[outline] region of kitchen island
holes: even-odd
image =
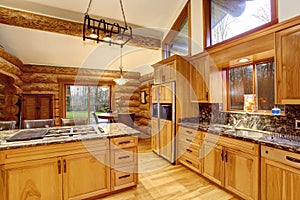
[[[0,132],[1,137],[0,144],[0,165],[1,169],[0,184],[0,195],[1,199],[9,200],[18,199],[90,199],[105,195],[115,191],[136,186],[137,182],[137,152],[138,136],[139,132],[121,123],[114,123],[112,124],[52,128],[44,129],[32,129],[31,133],[37,131],[40,135],[28,134],[32,137],[28,141],[23,135],[25,130],[15,131],[4,131]],[[30,132],[30,128],[24,133]]]

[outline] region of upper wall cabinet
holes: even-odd
[[[169,62],[165,63],[161,65],[157,65],[154,72],[154,83],[157,84],[163,83],[166,82],[175,81],[176,77],[176,60],[172,60]]]
[[[218,103],[222,102],[222,77],[220,69],[218,69],[210,57],[207,53],[203,53],[195,56],[190,59],[190,80],[189,78],[190,84],[190,98],[192,102],[197,102],[204,103],[208,102],[213,103]]]
[[[276,33],[275,41],[276,57],[276,80],[277,104],[300,104],[300,62],[299,58],[300,52],[300,24],[283,30]]]

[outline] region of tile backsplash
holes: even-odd
[[[209,123],[228,124],[233,125],[234,121],[239,122],[237,127],[242,127],[246,128],[262,130],[276,132],[285,135],[300,136],[300,130],[295,128],[295,120],[300,118],[300,105],[285,105],[285,113],[281,115],[258,114],[252,113],[237,113],[220,111],[222,105],[220,104],[199,103],[199,117],[184,119],[190,121],[197,123]]]

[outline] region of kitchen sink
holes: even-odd
[[[240,130],[228,129],[230,130],[225,130],[224,133],[225,134],[238,136],[245,137],[254,138],[256,139],[261,138],[265,136],[265,134],[259,132],[253,131],[244,130]]]

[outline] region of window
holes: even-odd
[[[190,2],[189,0],[176,20],[171,29],[167,35],[162,43],[163,43],[163,58],[166,58],[176,54],[179,55],[185,56],[190,55],[190,36],[191,38],[190,23],[189,15],[190,9]]]
[[[228,97],[228,110],[244,110],[245,95],[250,95],[254,94],[255,98],[255,110],[262,111],[267,110],[271,110],[274,106],[274,61],[263,61],[265,62],[256,63],[243,66],[239,67],[230,68],[225,70],[228,75],[228,89],[229,93]]]
[[[109,86],[99,86],[69,85],[65,85],[66,94],[65,102],[66,104],[65,109],[66,114],[66,118],[91,118],[90,113],[94,111],[97,113],[106,112],[111,109],[111,94],[110,90],[111,90]]]
[[[205,20],[205,25],[206,29],[205,33],[206,43],[206,47],[219,43],[251,30],[256,30],[273,24],[277,22],[276,0],[212,0],[204,0],[204,7],[203,5]]]

